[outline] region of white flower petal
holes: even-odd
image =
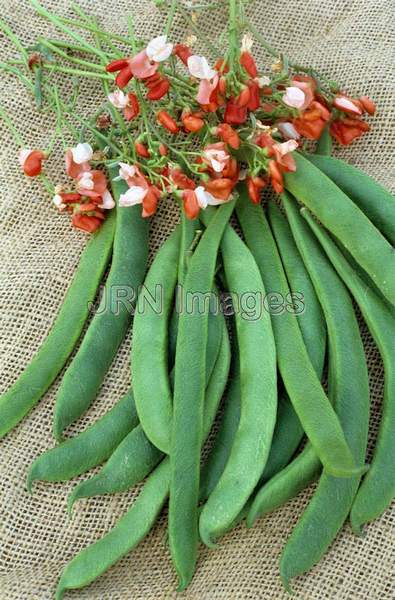
[[[77,146],[71,149],[73,159],[76,164],[82,164],[91,160],[93,155],[93,150],[89,143],[78,143]]]
[[[127,163],[119,162],[119,168],[120,166],[119,173],[119,177],[122,179],[126,180],[135,176],[136,174],[136,170],[135,166],[126,164]]]
[[[253,44],[253,38],[250,32],[246,32],[243,36],[241,42],[241,48],[243,52],[245,51],[250,52],[252,48]]]
[[[301,136],[300,135],[292,123],[288,122],[279,122],[278,124],[277,122],[277,127],[280,132],[285,139],[295,140],[299,140]]]
[[[109,102],[116,108],[120,109],[124,109],[129,104],[129,100],[127,95],[121,90],[115,90],[114,92],[109,94],[108,97]]]
[[[60,209],[61,208],[62,208],[65,206],[63,202],[62,198],[59,194],[55,194],[52,200],[55,206]]]
[[[305,101],[305,93],[299,88],[295,86],[286,87],[286,91],[283,97],[283,102],[289,106],[295,108],[301,108]]]
[[[114,208],[115,204],[115,202],[111,194],[107,189],[102,196],[102,202],[99,206],[104,209],[107,210]]]
[[[210,80],[216,75],[216,71],[210,67],[205,57],[196,55],[191,55],[188,59],[187,63],[190,74],[194,77],[201,79],[206,79]]]
[[[119,207],[128,207],[133,206],[137,204],[141,204],[149,189],[145,189],[139,186],[131,186],[125,194],[120,195],[119,202]]]
[[[218,205],[223,203],[223,201],[214,197],[211,193],[207,192],[202,186],[199,186],[194,190],[195,192],[199,207],[203,209],[206,209],[208,205]]]
[[[84,172],[79,178],[77,184],[77,188],[80,189],[92,190],[94,187],[94,183],[93,178],[91,172],[87,171],[89,172]]]
[[[173,48],[173,43],[167,43],[167,35],[163,35],[157,37],[150,41],[146,48],[146,52],[150,60],[156,62],[161,62],[167,60],[170,56],[172,52]]]
[[[336,99],[335,97],[334,105],[341,110],[349,111],[355,114],[361,114],[362,112],[360,108],[356,105],[349,99],[345,97],[337,97]]]
[[[270,85],[271,82],[270,77],[266,76],[263,76],[255,78],[255,80],[260,88],[262,88]]]
[[[291,152],[292,152],[298,148],[298,142],[295,140],[291,139],[283,143],[277,144],[276,145],[281,155],[282,156],[283,156]]]
[[[18,160],[21,166],[23,167],[29,155],[31,154],[32,150],[27,148],[23,148],[25,149],[21,149],[18,155]]]

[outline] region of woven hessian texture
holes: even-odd
[[[66,498],[75,481],[69,484],[35,484],[33,497],[25,489],[26,474],[33,459],[54,444],[51,432],[51,418],[59,379],[29,416],[0,445],[0,600],[45,600],[52,599],[58,575],[66,562],[80,550],[106,533],[131,504],[138,490],[106,498],[97,498],[78,503],[71,523],[66,515]],[[395,4],[390,0],[261,0],[248,6],[249,16],[271,44],[281,49],[297,62],[313,65],[342,84],[352,94],[368,93],[379,105],[372,132],[346,149],[335,148],[335,154],[361,167],[391,189],[391,171],[395,134],[391,121],[393,77]],[[10,386],[39,347],[53,323],[86,241],[86,235],[71,229],[68,219],[56,212],[43,188],[22,176],[16,163],[17,147],[7,129],[1,123],[0,216],[0,322],[1,392]],[[201,549],[197,572],[188,590],[180,596],[175,593],[176,578],[170,564],[164,517],[139,547],[87,589],[70,593],[67,598],[98,600],[161,600],[179,597],[190,600],[284,600],[288,598],[279,581],[278,566],[280,551],[312,493],[313,487],[247,531],[242,525],[226,536],[217,550]],[[347,524],[323,560],[311,572],[294,583],[296,600],[387,600],[395,598],[395,511],[390,509],[378,521],[368,526],[366,538],[355,538]],[[54,119],[36,113],[32,99],[12,77],[0,75],[1,103],[12,115],[28,146],[46,147]],[[148,0],[81,1],[85,11],[97,16],[105,27],[126,34],[126,14],[134,10],[137,33],[146,38],[161,31],[162,16]],[[125,341],[93,407],[68,434],[78,432],[104,414],[129,387],[129,340]],[[27,44],[40,35],[57,37],[48,23],[34,14],[27,1],[1,0],[1,15]],[[379,420],[383,377],[382,364],[372,340],[362,325],[370,376],[372,400],[371,440],[373,444]],[[152,222],[152,243],[153,252],[171,231],[177,219],[177,208],[168,200]],[[217,41],[226,21],[225,12],[218,10],[209,14],[203,12],[197,23],[211,39]],[[100,84],[92,81],[86,88],[81,105],[88,114],[101,102]],[[50,161],[49,174],[56,182],[64,178],[61,151]],[[44,2],[47,8],[72,17],[71,4],[65,0]],[[174,40],[183,41],[190,31],[179,17],[174,27]],[[9,43],[1,35],[1,57],[14,53]],[[262,66],[273,62],[256,45],[255,52]]]

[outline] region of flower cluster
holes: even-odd
[[[106,67],[106,73],[114,75],[116,87],[107,96],[109,113],[100,115],[98,122],[114,129],[110,111],[121,111],[124,119],[116,114],[125,124],[124,132],[133,142],[133,148],[111,156],[120,166],[119,177],[127,182],[128,190],[120,196],[119,207],[141,204],[143,216],[150,217],[156,212],[159,200],[167,194],[179,199],[188,217],[194,218],[209,205],[217,205],[229,200],[238,181],[245,179],[251,201],[258,204],[262,188],[270,184],[277,194],[283,191],[283,175],[296,169],[292,153],[305,144],[306,140],[318,140],[326,131],[340,144],[349,144],[370,129],[362,115],[373,115],[376,107],[368,97],[352,98],[311,70],[286,66],[278,60],[268,74],[260,72],[252,54],[252,36],[245,34],[240,45],[211,65],[206,57],[193,53],[190,45],[169,43],[166,34],[155,38],[132,56],[114,59]],[[74,181],[73,192],[57,191],[54,201],[60,210],[71,212],[73,225],[88,232],[96,230],[113,204],[104,173],[91,168],[92,147],[85,142],[66,152],[67,173]],[[38,150],[23,150],[19,158],[26,174],[32,176],[40,174],[46,154]],[[124,137],[120,146],[126,146]]]
[[[81,230],[91,233],[97,230],[105,218],[105,211],[113,208],[115,204],[111,194],[108,189],[107,179],[103,172],[92,168],[90,162],[93,157],[93,150],[89,143],[80,143],[75,147],[67,150],[65,157],[66,173],[73,181],[73,188],[65,192],[62,187],[55,188],[56,193],[53,198],[53,203],[62,212],[71,213],[73,226]]]

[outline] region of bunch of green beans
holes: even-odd
[[[395,479],[392,466],[395,460],[395,344],[394,340],[395,264],[395,201],[390,194],[359,170],[329,156],[331,138],[325,133],[315,155],[296,154],[297,171],[286,175],[281,208],[271,202],[266,210],[250,202],[244,183],[239,185],[233,199],[217,208],[210,207],[192,222],[182,214],[181,222],[158,251],[143,283],[133,324],[130,389],[102,418],[79,434],[40,455],[30,468],[27,485],[30,492],[34,481],[56,482],[70,480],[102,464],[100,471],[76,484],[68,499],[69,516],[76,501],[86,497],[124,492],[143,481],[142,492],[109,534],[79,553],[62,572],[56,597],[60,600],[66,591],[88,585],[139,543],[152,527],[165,504],[169,500],[168,537],[172,561],[179,578],[179,591],[186,588],[194,575],[200,541],[210,547],[243,519],[250,528],[259,517],[276,509],[318,479],[318,484],[311,500],[284,547],[280,562],[280,575],[287,590],[291,579],[313,568],[331,544],[348,517],[356,534],[370,521],[380,516],[395,496]],[[10,391],[0,399],[0,432],[2,436],[26,414],[56,377],[75,346],[87,316],[85,303],[93,299],[113,249],[107,288],[123,284],[137,288],[142,283],[147,261],[148,225],[134,208],[116,210],[88,246],[58,319],[43,348]],[[131,315],[123,309],[117,314],[106,312],[95,315],[61,384],[55,408],[54,435],[60,441],[64,429],[83,414],[94,399],[131,322]],[[369,390],[367,365],[352,298],[358,305],[383,358],[385,377],[383,415],[370,469],[365,466],[369,416]],[[218,292],[229,293],[233,309],[230,336]],[[203,445],[218,414],[220,421],[206,460],[202,461]],[[234,208],[245,240],[241,239],[229,223]],[[262,303],[254,314],[245,300],[252,297]],[[160,289],[162,309],[158,312],[148,298],[155,298]],[[112,187],[116,198],[124,189],[119,181]],[[327,366],[328,394],[324,391],[322,379]],[[279,294],[284,304],[279,313],[275,306]]]

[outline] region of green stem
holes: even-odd
[[[280,53],[267,42],[253,24],[247,20],[245,20],[245,24],[251,33],[265,50],[270,54],[276,58],[279,58],[280,54]]]
[[[74,69],[70,67],[67,67],[59,65],[55,65],[48,63],[43,63],[43,67],[46,69],[57,72],[61,72],[74,75],[76,76],[97,78],[103,80],[112,80],[113,78],[111,74],[95,72],[85,71],[87,70]]]
[[[189,25],[192,30],[198,37],[198,39],[202,40],[210,50],[212,54],[215,59],[219,57],[221,53],[216,47],[202,32],[195,24],[191,18],[187,10],[185,9],[179,4],[178,6],[178,10],[185,20]]]
[[[0,117],[4,122],[5,123],[12,134],[16,142],[20,148],[23,148],[25,144],[20,134],[16,128],[12,121],[6,112],[1,106],[0,108]]]
[[[40,45],[44,46],[51,50],[52,52],[57,54],[66,60],[89,68],[94,70],[103,71],[103,66],[71,55],[61,49],[44,38],[39,38]]]
[[[177,0],[172,0],[165,27],[164,34],[167,36],[169,36],[173,20],[177,6],[178,3]]]
[[[22,45],[18,38],[10,28],[4,21],[0,20],[0,29],[10,40],[19,51],[24,60],[24,64],[28,64],[29,55],[25,48]]]
[[[64,24],[64,23],[70,20],[68,20],[53,14],[45,9],[37,0],[30,0],[32,5],[38,14],[46,18],[51,22],[59,29],[81,44],[81,41],[85,49],[89,50],[102,58],[103,58],[103,53],[93,46],[84,40],[76,33],[71,29]],[[104,55],[105,59],[107,57]]]

